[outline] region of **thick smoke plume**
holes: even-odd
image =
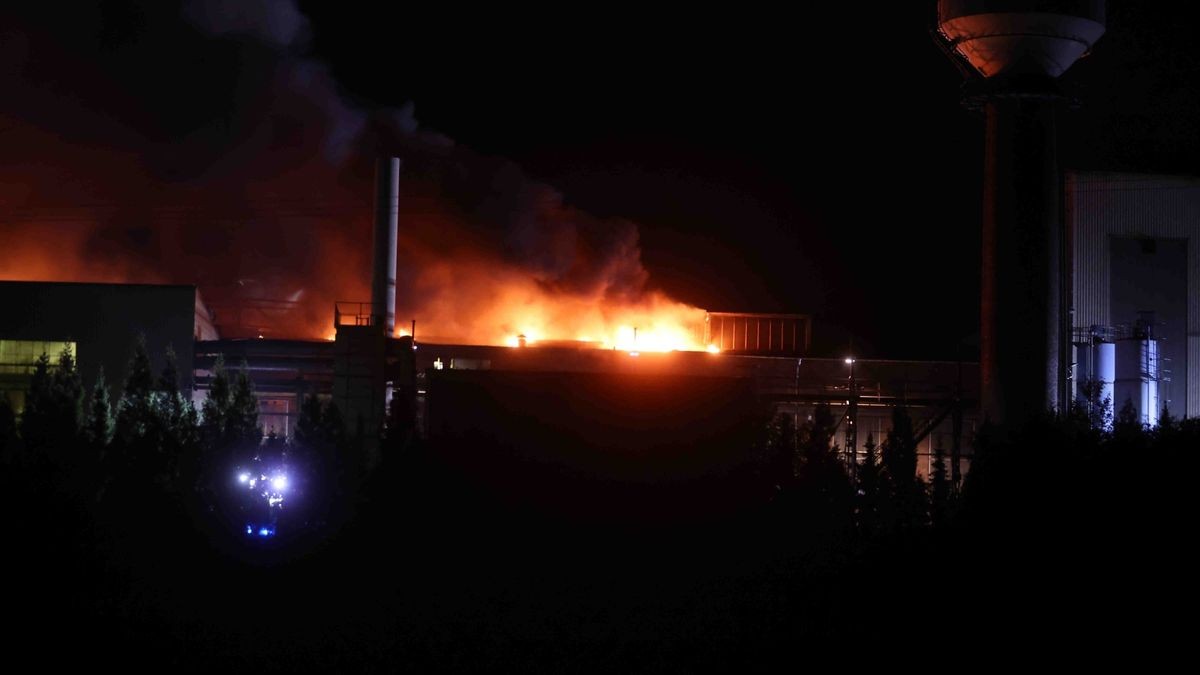
[[[419,331],[428,336],[497,344],[520,332],[531,338],[589,339],[617,344],[617,333],[638,326],[645,336],[670,334],[673,346],[694,346],[679,325],[698,326],[703,314],[648,290],[635,224],[593,217],[569,206],[553,188],[531,179],[510,162],[481,155],[416,126],[411,106],[400,110],[368,110],[348,102],[325,65],[305,55],[310,26],[291,2],[209,2],[155,3],[114,15],[98,8],[65,27],[53,17],[0,17],[9,28],[0,38],[0,74],[8,92],[0,116],[0,278],[197,284],[217,315],[217,324],[227,336],[329,337],[334,301],[369,299],[372,165],[375,154],[393,153],[403,157],[397,324],[416,317]]]

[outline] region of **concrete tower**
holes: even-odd
[[[1063,99],[1056,80],[1100,38],[1104,31],[1104,1],[1098,0],[938,0],[938,32],[956,60],[967,64],[966,104],[983,110],[987,122],[984,172],[981,322],[981,401],[985,415],[997,423],[1018,422],[1047,409],[1064,406],[1066,366],[1069,362],[1069,271],[1064,224],[1060,212],[1061,182],[1055,155],[1055,117]]]
[[[384,326],[386,336],[392,337],[395,327],[395,313],[397,262],[398,217],[400,159],[396,157],[379,157],[376,162],[375,183],[375,211],[373,247],[372,304],[372,313]]]

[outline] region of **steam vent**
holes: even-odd
[[[1065,231],[1060,209],[1061,179],[1056,159],[1055,121],[1064,100],[1056,80],[1092,48],[1105,30],[1103,1],[1029,0],[943,0],[938,3],[938,36],[966,76],[965,105],[982,110],[986,120],[986,135],[982,225],[981,370],[981,402],[984,414],[994,422],[1016,422],[1052,407],[1063,408],[1067,405],[1070,357],[1070,283]]]

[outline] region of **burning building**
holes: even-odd
[[[753,418],[746,411],[790,414],[801,424],[817,403],[830,403],[838,417],[837,441],[852,462],[869,434],[879,441],[886,435],[892,405],[908,405],[916,414],[924,469],[938,447],[963,468],[962,439],[972,434],[977,384],[972,364],[818,358],[811,354],[812,322],[808,315],[711,312],[677,303],[653,291],[637,296],[579,290],[589,285],[507,284],[498,279],[487,311],[471,315],[472,306],[423,302],[432,311],[397,321],[396,312],[439,273],[414,278],[399,238],[399,159],[377,162],[373,252],[369,298],[334,303],[322,338],[278,338],[271,316],[286,316],[287,306],[256,301],[242,311],[224,305],[212,313],[191,286],[0,282],[9,308],[0,337],[24,350],[6,366],[14,372],[5,389],[21,391],[36,352],[56,350],[59,342],[74,344],[86,380],[103,364],[111,382],[120,382],[135,334],[144,333],[152,354],[173,345],[198,403],[206,394],[218,357],[232,368],[245,367],[256,387],[264,430],[290,436],[303,397],[311,394],[336,403],[350,426],[370,441],[381,433],[390,398],[410,397],[419,431],[432,439],[453,438],[467,430],[494,435],[513,430],[504,419],[521,419],[539,428],[573,429],[569,445],[650,461],[647,454],[666,434],[723,437]],[[508,416],[480,416],[480,391],[508,407]],[[635,421],[641,432],[588,436],[599,425],[617,429],[622,421]],[[645,452],[629,454],[634,440],[649,443]],[[555,406],[540,404],[547,392],[554,392]]]

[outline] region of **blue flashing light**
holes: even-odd
[[[249,535],[253,534],[253,530],[252,526],[248,525],[246,527],[246,534]]]
[[[273,530],[263,527],[265,528],[260,528],[259,532],[258,532],[261,537],[267,537],[273,535]]]

